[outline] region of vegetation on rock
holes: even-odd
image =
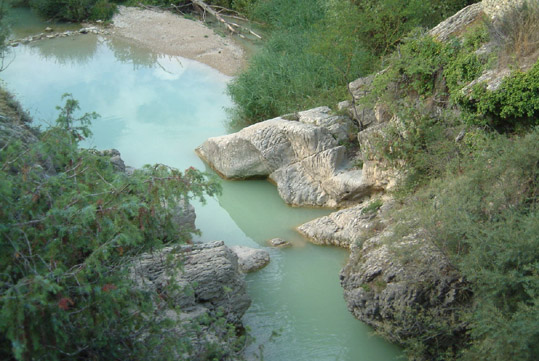
[[[203,200],[206,195],[213,195],[219,191],[219,185],[194,168],[181,171],[162,165],[145,166],[129,175],[116,171],[108,158],[78,146],[79,141],[89,135],[88,123],[96,114],[76,115],[78,102],[67,96],[55,126],[42,131],[34,130],[10,117],[8,112],[2,110],[0,148],[0,242],[3,250],[0,257],[0,358],[24,360],[37,359],[57,360],[78,359],[175,359],[180,355],[190,355],[189,338],[177,338],[178,333],[170,331],[182,327],[179,317],[161,317],[159,304],[169,302],[168,295],[182,290],[174,290],[174,283],[156,292],[139,290],[128,276],[129,263],[137,254],[159,249],[165,244],[185,242],[195,230],[177,223],[179,204],[187,204],[193,198]],[[225,357],[229,350],[218,347],[207,357]],[[179,267],[178,263],[170,263],[171,269]]]
[[[401,38],[416,26],[432,26],[472,1],[455,0],[449,1],[407,1],[389,0],[347,1],[268,0],[256,2],[250,13],[254,19],[267,23],[272,31],[271,37],[251,60],[249,68],[230,84],[229,92],[236,104],[233,112],[236,124],[250,124],[283,114],[329,103],[333,104],[347,97],[347,83],[380,67],[385,56],[391,53],[400,42]]]
[[[495,24],[475,23],[459,36],[442,43],[421,32],[414,32],[404,40],[389,60],[387,68],[375,77],[371,95],[364,98],[371,104],[384,104],[395,115],[378,138],[375,157],[403,171],[404,177],[396,194],[403,206],[392,215],[399,224],[397,233],[389,238],[398,245],[403,238],[420,230],[427,236],[425,241],[439,249],[468,283],[472,302],[445,317],[439,315],[432,318],[428,310],[415,312],[413,318],[420,324],[424,318],[433,327],[401,340],[411,359],[470,360],[532,360],[539,351],[537,345],[539,330],[536,324],[539,287],[537,262],[539,254],[537,195],[539,170],[537,143],[539,139],[538,116],[539,80],[537,56],[530,62],[530,56],[538,50],[527,43],[525,53],[515,36],[511,44],[496,47],[498,33],[493,33],[504,21],[503,17]],[[470,91],[468,85],[487,71],[503,75],[509,50],[515,68],[495,89],[489,88],[490,84],[478,82]],[[522,26],[535,26],[539,20],[532,6],[525,3],[522,7],[513,9],[523,17],[533,16],[535,20],[513,27],[513,32],[522,32]],[[410,326],[408,310],[402,310],[402,319],[392,321],[400,332],[402,324]],[[444,340],[460,332],[460,347],[444,345]],[[395,327],[381,328],[383,334],[394,335]],[[460,331],[464,322],[467,332]],[[512,11],[505,16],[516,17]],[[512,38],[506,28],[506,38]]]

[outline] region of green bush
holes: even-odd
[[[115,171],[108,159],[91,151],[79,149],[78,142],[89,134],[88,124],[96,114],[86,114],[79,118],[75,116],[79,104],[68,96],[55,126],[35,135],[39,138],[6,138],[0,154],[0,245],[3,250],[0,254],[0,354],[2,359],[32,360],[113,359],[145,360],[150,359],[172,359],[190,349],[188,339],[176,339],[169,329],[182,326],[171,319],[164,319],[155,305],[163,301],[160,295],[138,290],[128,276],[128,264],[139,253],[159,249],[165,243],[184,242],[195,230],[180,226],[173,221],[175,204],[218,192],[218,185],[193,168],[182,172],[164,165],[146,166],[129,176]]]
[[[85,20],[109,20],[113,15],[116,10],[116,4],[107,0],[29,0],[29,5],[36,10],[44,17],[62,21],[75,21],[79,22]]]
[[[373,1],[344,1],[269,0],[257,2],[250,13],[253,17],[268,24],[273,33],[261,51],[251,59],[249,68],[230,84],[229,92],[236,105],[233,113],[237,123],[247,124],[256,122],[289,112],[325,104],[333,105],[347,96],[347,84],[358,77],[376,70],[380,65],[380,60],[397,46],[404,35],[417,25],[429,25],[465,5],[470,1],[430,2],[416,0],[407,2],[396,0]]]
[[[448,166],[445,175],[433,181],[410,198],[405,208],[400,211],[404,227],[410,230],[423,229],[433,243],[448,256],[452,263],[469,282],[474,299],[472,306],[463,319],[469,322],[469,347],[465,348],[457,358],[461,360],[533,360],[539,350],[538,345],[539,329],[535,323],[539,298],[539,237],[539,215],[537,207],[537,191],[539,175],[539,155],[536,150],[539,139],[539,128],[535,128],[528,135],[517,137],[487,133],[478,130],[470,139],[465,139],[460,159],[452,161],[459,166]]]
[[[537,61],[533,67],[527,72],[515,71],[509,76],[504,79],[499,87],[494,91],[487,90],[485,84],[479,84],[474,87],[472,93],[468,96],[462,95],[460,99],[462,104],[471,114],[470,121],[478,124],[491,125],[499,129],[513,129],[519,126],[539,125],[539,61]]]

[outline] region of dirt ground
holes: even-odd
[[[236,75],[245,63],[245,55],[243,49],[230,38],[219,35],[210,29],[201,22],[187,19],[169,12],[120,6],[118,12],[113,19],[112,33],[123,38],[129,39],[160,53],[192,59],[208,65],[227,75],[232,76]]]

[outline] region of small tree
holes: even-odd
[[[77,117],[78,102],[67,94],[56,125],[33,137],[13,139],[2,145],[0,156],[0,258],[0,358],[23,360],[122,359],[139,360],[154,359],[172,359],[188,349],[188,342],[169,330],[181,327],[180,323],[162,317],[154,306],[163,301],[160,294],[144,292],[134,287],[127,274],[131,258],[143,252],[158,249],[165,243],[184,242],[195,230],[175,223],[179,201],[187,205],[192,198],[202,199],[219,191],[219,185],[194,168],[182,171],[162,165],[146,166],[129,175],[115,171],[107,158],[78,147],[78,142],[89,133],[89,121],[97,116],[93,113]]]

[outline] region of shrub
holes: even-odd
[[[324,104],[333,104],[347,97],[347,83],[378,68],[382,58],[396,47],[404,35],[417,25],[429,25],[445,15],[457,10],[470,1],[430,2],[416,0],[405,2],[398,0],[336,1],[269,0],[257,2],[250,13],[256,19],[268,23],[273,33],[261,51],[252,58],[249,68],[230,84],[229,92],[236,105],[233,113],[236,121],[243,125],[260,121],[282,114]]]
[[[474,87],[471,95],[461,97],[461,104],[473,115],[469,119],[474,123],[487,125],[491,125],[499,129],[512,129],[521,126],[539,125],[539,60],[535,64],[528,72],[516,71],[504,79],[498,89],[494,91],[487,90],[485,84],[479,84]]]
[[[85,20],[109,20],[113,15],[116,10],[116,5],[108,0],[29,0],[29,5],[40,13],[44,17],[62,21],[75,21],[79,22]]]
[[[539,138],[539,127],[522,137],[509,137],[505,135],[489,134],[479,131],[480,146],[468,148],[465,156],[460,158],[460,168],[448,167],[446,176],[433,181],[410,199],[407,206],[400,213],[406,222],[401,223],[408,229],[423,228],[431,241],[450,258],[452,262],[469,282],[474,296],[473,306],[468,312],[470,347],[465,349],[458,359],[465,360],[533,360],[538,351],[537,341],[539,330],[535,323],[539,291],[539,283],[537,263],[539,256],[539,239],[535,236],[539,230],[539,214],[537,208],[537,183],[539,172],[539,156],[536,149]]]
[[[79,118],[75,116],[79,104],[68,96],[56,125],[37,135],[38,139],[32,142],[11,137],[2,147],[0,159],[0,245],[3,250],[0,255],[0,355],[2,359],[28,360],[33,359],[62,360],[73,359],[173,359],[188,349],[188,339],[176,339],[176,333],[166,331],[182,326],[171,319],[163,319],[154,305],[160,302],[159,295],[138,291],[127,276],[127,266],[132,258],[142,252],[158,249],[165,243],[185,241],[194,230],[173,223],[173,205],[180,201],[187,202],[194,197],[201,199],[218,191],[218,185],[193,168],[182,172],[163,165],[147,166],[128,175],[114,171],[110,161],[90,151],[78,149],[78,141],[89,134],[87,124],[96,114],[86,114]]]

